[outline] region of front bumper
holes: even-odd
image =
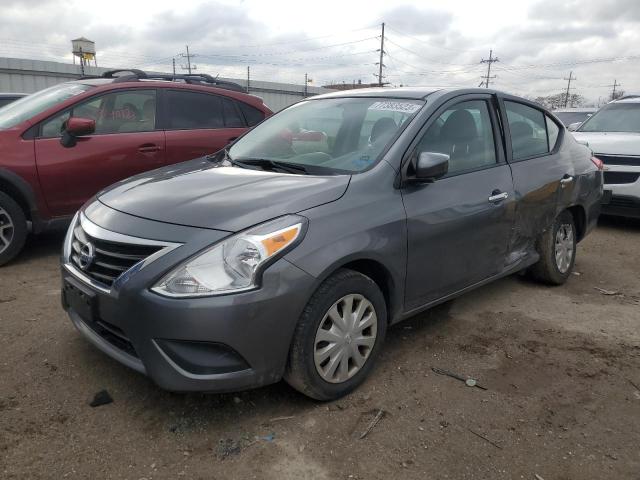
[[[607,164],[605,171],[605,181],[604,190],[611,193],[606,195],[602,207],[602,214],[620,216],[640,218],[640,166],[636,165],[617,165]]]
[[[105,292],[88,284],[66,266],[62,267],[62,304],[77,330],[100,350],[121,363],[148,376],[162,388],[173,391],[227,392],[257,387],[280,381],[285,368],[290,344],[297,321],[316,284],[315,279],[285,259],[278,260],[265,271],[261,288],[233,295],[197,298],[166,298],[148,290],[164,273],[199,249],[207,234],[200,232],[194,246],[189,242],[156,260],[128,277],[126,281]]]

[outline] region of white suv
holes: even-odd
[[[573,134],[578,141],[588,145],[597,157],[605,163],[604,181],[605,195],[602,213],[607,214],[640,218],[640,95],[629,95],[611,102],[603,107],[580,126]]]

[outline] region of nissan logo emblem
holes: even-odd
[[[95,248],[93,244],[87,241],[80,249],[78,260],[79,267],[85,272],[93,263],[95,259]]]

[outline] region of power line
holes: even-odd
[[[411,39],[420,43],[422,43],[432,48],[437,49],[446,50],[461,53],[473,53],[478,52],[483,50],[481,49],[476,49],[468,50],[456,49],[440,45],[436,46],[432,45],[428,42],[403,32],[387,24],[387,27],[397,33],[403,36]]]

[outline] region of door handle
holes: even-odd
[[[567,174],[565,174],[560,181],[561,187],[564,188],[564,187],[574,181],[574,177]]]
[[[139,152],[144,153],[152,153],[160,151],[161,149],[162,148],[157,145],[153,144],[142,144],[138,149]]]
[[[505,192],[494,191],[488,199],[489,202],[494,203],[499,203],[504,200],[508,198],[509,194]]]

